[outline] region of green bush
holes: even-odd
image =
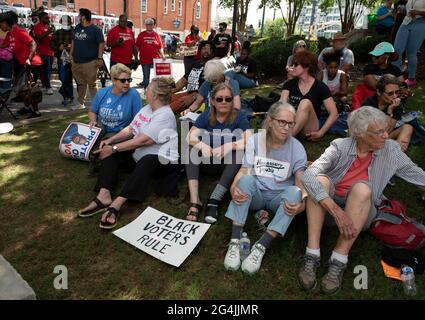
[[[371,60],[370,59],[369,52],[372,51],[377,44],[384,41],[391,42],[388,35],[371,35],[371,36],[367,36],[356,41],[355,41],[349,45],[349,47],[353,52],[355,56],[356,60],[356,62],[370,62]]]

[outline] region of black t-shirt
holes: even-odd
[[[289,90],[289,97],[288,102],[297,109],[298,106],[301,100],[305,99],[309,99],[312,103],[318,119],[321,113],[321,108],[323,101],[331,97],[331,93],[327,85],[321,81],[316,79],[309,91],[303,96],[298,86],[299,79],[295,78],[284,82],[283,90]]]
[[[184,77],[188,82],[186,86],[187,90],[189,93],[193,92],[197,92],[204,81],[203,73],[205,64],[205,62],[201,60],[202,61],[196,61],[193,65],[191,69],[184,75]]]
[[[243,72],[246,73],[252,73],[256,74],[257,70],[256,61],[251,58],[248,57],[247,59],[243,61],[239,58],[236,60],[236,67],[241,67]],[[255,78],[256,77],[252,78],[255,79]]]
[[[391,74],[397,77],[401,76],[402,74],[401,70],[397,67],[393,65],[388,65],[386,69],[380,69],[378,65],[374,64],[369,64],[364,68],[363,73],[364,76],[369,75],[373,75],[377,82],[383,75],[387,74]]]
[[[379,109],[378,100],[378,96],[376,95],[369,97],[363,101],[362,106],[371,106]],[[401,120],[403,109],[403,107],[401,103],[396,109],[394,109],[392,118],[396,120]],[[388,107],[382,110],[384,113],[388,113],[387,112]]]
[[[214,39],[214,44],[216,45],[215,54],[216,57],[222,58],[226,56],[229,51],[230,45],[231,47],[232,40],[231,36],[228,34],[217,34]],[[221,48],[218,48],[217,45],[221,45],[219,44],[225,44],[225,47]]]

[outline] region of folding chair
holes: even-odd
[[[16,120],[18,119],[15,115],[10,109],[7,105],[7,102],[13,89],[12,80],[11,78],[6,78],[0,77],[0,114],[4,108],[5,109],[6,109],[12,117]]]

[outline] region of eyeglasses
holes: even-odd
[[[377,136],[381,136],[381,137],[388,134],[389,129],[387,126],[387,128],[375,131],[366,131],[367,133]]]
[[[400,95],[400,91],[398,90],[394,91],[386,92],[384,92],[386,95],[391,96],[398,96]]]
[[[123,84],[127,82],[130,83],[131,83],[133,79],[131,78],[126,78],[122,79],[118,78],[114,78],[114,79],[119,81]]]
[[[216,102],[221,103],[224,101],[227,103],[228,103],[232,102],[233,98],[234,97],[218,97],[214,98]]]
[[[272,119],[277,121],[280,127],[284,127],[288,126],[289,128],[293,128],[295,126],[296,122],[289,122],[285,120],[282,120],[271,117]]]

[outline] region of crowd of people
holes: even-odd
[[[62,19],[67,27],[54,33],[48,26],[48,17],[41,15],[41,26],[34,28],[35,40],[18,27],[12,15],[0,15],[0,28],[9,33],[4,42],[16,56],[15,70],[22,73],[37,53],[45,64],[50,65],[52,55],[60,56],[64,63],[63,74],[63,91],[68,99],[73,100],[65,83],[70,71],[77,82],[78,108],[84,108],[87,87],[94,98],[89,113],[89,125],[102,127],[102,134],[93,156],[99,167],[95,189],[98,195],[77,213],[82,219],[101,213],[99,228],[112,229],[117,225],[122,207],[128,201],[144,202],[154,183],[159,196],[173,195],[179,187],[179,174],[185,169],[189,193],[189,204],[184,219],[215,224],[220,221],[220,206],[227,206],[224,216],[231,221],[230,242],[223,261],[225,269],[253,274],[261,268],[262,261],[273,240],[285,235],[294,217],[306,211],[308,230],[308,242],[297,273],[298,282],[303,289],[312,290],[317,284],[317,272],[321,259],[320,242],[324,224],[337,225],[340,233],[329,259],[328,270],[321,282],[321,291],[331,295],[340,289],[351,249],[362,230],[367,230],[377,213],[376,208],[384,197],[383,192],[392,177],[397,176],[417,186],[425,188],[425,172],[406,155],[413,129],[409,124],[400,124],[405,97],[400,96],[401,86],[406,83],[399,68],[391,62],[397,62],[396,49],[388,42],[379,43],[370,53],[373,62],[365,67],[363,81],[354,92],[358,104],[349,115],[345,136],[333,141],[318,159],[309,164],[302,140],[318,141],[333,128],[343,112],[339,106],[349,104],[347,95],[354,55],[346,46],[344,34],[336,33],[330,47],[324,49],[318,57],[309,50],[305,41],[296,42],[286,68],[288,74],[279,99],[269,108],[260,130],[254,134],[241,102],[242,90],[257,85],[256,62],[250,56],[250,42],[243,43],[234,68],[228,71],[221,60],[230,55],[232,39],[226,32],[226,24],[221,22],[219,32],[209,40],[200,40],[198,28],[193,27],[185,42],[188,46],[198,46],[197,55],[185,58],[185,75],[176,82],[170,76],[148,80],[153,58],[164,57],[162,41],[153,29],[155,22],[149,18],[145,20],[146,29],[136,39],[123,14],[118,25],[109,31],[106,42],[111,48],[111,85],[98,91],[94,85],[105,43],[101,30],[90,23],[91,13],[86,9],[80,9],[80,23],[73,30],[67,18]],[[250,254],[242,262],[239,249],[242,233],[251,210],[269,220],[262,236],[253,244]],[[425,23],[424,0],[407,1],[406,29],[412,23],[419,25]],[[133,61],[142,64],[145,106],[139,92],[130,87]],[[176,115],[197,112],[202,107],[202,111],[185,135],[178,135]],[[219,176],[208,198],[202,200],[200,194],[201,173]],[[120,167],[130,172],[122,189],[115,200],[112,196],[117,184]],[[52,37],[53,51],[40,51],[38,44]],[[48,91],[49,68],[44,68],[43,83]],[[188,156],[183,157],[183,149],[179,151],[179,140],[186,142]],[[223,203],[226,193],[232,197],[229,205]]]

